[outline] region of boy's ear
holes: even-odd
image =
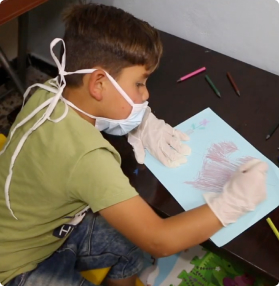
[[[102,70],[97,70],[93,72],[92,72],[89,78],[89,91],[91,96],[98,101],[100,101],[103,99],[104,85],[105,87],[104,83],[106,79],[106,75],[104,71]]]

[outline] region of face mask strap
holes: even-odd
[[[64,80],[65,82],[64,75],[66,59],[66,49],[65,44],[62,38],[56,38],[51,42],[50,47],[50,52],[53,59],[57,66],[59,74],[61,77],[62,81]],[[53,51],[53,47],[60,41],[61,41],[64,49],[62,56],[61,63],[60,63],[58,59],[54,53]],[[61,83],[60,81],[60,85],[61,87]]]
[[[17,219],[12,210],[10,204],[9,193],[9,189],[13,172],[13,167],[17,157],[21,150],[25,142],[31,133],[41,126],[46,120],[48,120],[58,101],[60,97],[62,92],[60,88],[57,94],[57,95],[53,97],[48,101],[47,100],[44,104],[48,102],[49,105],[46,111],[36,123],[25,133],[19,142],[15,150],[11,159],[11,163],[10,164],[8,177],[7,177],[5,185],[5,196],[6,204],[12,215],[15,219]],[[61,120],[68,114],[64,112],[64,113],[59,119]],[[42,108],[41,109],[37,109],[37,112],[39,112]],[[20,124],[22,123],[21,121]]]
[[[135,104],[132,100],[122,88],[115,80],[110,74],[105,71],[104,71],[109,79],[113,85],[117,90],[126,100],[131,106],[134,106]],[[74,72],[64,72],[64,75],[79,74],[88,74],[93,72],[97,70],[98,69],[84,69]]]
[[[47,118],[45,114],[43,114],[41,118],[25,133],[19,142],[13,154],[9,168],[9,172],[8,176],[6,180],[5,187],[5,196],[6,204],[12,216],[16,219],[17,219],[12,210],[10,204],[9,193],[9,189],[13,172],[13,167],[16,160],[16,159],[29,135],[39,127],[45,122]]]
[[[25,104],[25,102],[28,95],[31,89],[35,87],[39,87],[47,90],[53,93],[56,93],[57,91],[57,89],[55,88],[49,87],[43,84],[35,83],[37,84],[34,84],[28,87],[23,96],[23,101],[22,108]]]
[[[37,114],[40,110],[44,108],[51,102],[52,98],[50,98],[38,107],[31,113],[19,123],[15,126],[11,132],[7,142],[4,147],[0,152],[0,155],[3,154],[9,145],[12,138],[15,132],[18,128],[22,126]]]
[[[115,80],[113,77],[106,72],[107,77],[108,77],[114,86],[117,90],[126,100],[132,107],[136,104],[132,101],[132,100],[127,94]]]
[[[51,102],[52,98],[50,98],[34,110],[25,118],[19,123],[14,127],[10,134],[9,139],[5,145],[5,147],[0,151],[0,155],[4,153],[8,146],[15,132],[18,128],[22,126],[32,118],[42,109],[46,107]],[[54,89],[50,87],[46,86],[42,84],[35,84],[29,87],[28,87],[23,96],[23,101],[22,108],[25,104],[25,101],[29,93],[32,88],[37,86],[43,88],[44,88],[51,92],[56,93],[58,89]]]
[[[52,86],[56,86],[55,90],[54,88],[39,84],[36,85],[50,91],[56,93],[56,95],[43,103],[30,114],[15,127],[12,132],[10,137],[1,154],[6,150],[14,134],[17,129],[28,121],[33,117],[41,110],[47,106],[48,106],[46,111],[41,117],[23,136],[19,142],[12,156],[9,168],[9,173],[5,183],[5,198],[6,204],[12,216],[17,219],[12,210],[10,204],[9,189],[13,173],[13,167],[15,163],[16,159],[29,135],[43,124],[47,120],[51,120],[50,117],[59,100],[61,99],[63,90],[66,85],[64,76],[65,62],[65,45],[63,40],[58,38],[53,40],[50,46],[52,56],[58,68],[60,77],[60,83],[57,78],[52,82]],[[59,62],[53,51],[53,47],[60,41],[62,41],[64,49],[64,54],[63,52],[61,64]],[[56,123],[66,117],[68,111],[68,107],[66,107],[65,111],[61,117],[55,120]],[[29,87],[24,94],[24,102],[27,96],[31,89],[34,85]]]
[[[67,116],[69,108],[67,104],[65,102],[65,108],[64,113],[61,115],[62,116],[56,119],[54,119],[48,118],[49,121],[56,123],[60,122],[62,120]]]

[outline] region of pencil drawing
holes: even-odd
[[[196,130],[204,130],[206,126],[209,122],[207,119],[203,119],[203,120],[198,123],[200,124],[195,125],[197,124],[192,124],[191,127],[192,128],[188,130],[187,129],[186,134],[190,135]]]
[[[206,155],[204,159],[202,168],[198,174],[197,179],[193,181],[187,181],[184,183],[191,185],[195,188],[204,191],[217,192],[221,192],[225,184],[231,177],[237,168],[239,166],[244,163],[248,161],[253,158],[248,156],[235,159],[230,158],[231,155],[238,150],[237,146],[232,142],[223,142],[219,143],[214,143],[208,150]]]

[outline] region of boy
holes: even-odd
[[[119,9],[95,4],[79,4],[69,8],[64,15],[66,30],[64,39],[66,50],[66,71],[80,71],[74,74],[65,73],[65,53],[60,64],[53,54],[59,69],[59,78],[44,85],[32,96],[18,116],[0,158],[0,184],[3,191],[0,195],[0,282],[7,286],[22,285],[94,285],[80,276],[80,271],[108,267],[112,267],[106,279],[106,285],[135,285],[136,275],[142,267],[142,249],[157,257],[167,256],[202,242],[224,226],[235,221],[241,216],[252,209],[265,198],[265,182],[266,164],[257,160],[253,160],[240,168],[225,186],[222,194],[208,193],[205,197],[207,204],[191,211],[164,220],[157,216],[130,185],[128,179],[122,174],[118,152],[101,136],[101,130],[116,135],[123,135],[131,131],[132,143],[157,151],[157,142],[152,141],[152,132],[160,142],[160,150],[155,155],[168,153],[162,146],[172,143],[179,153],[186,153],[190,151],[179,140],[188,138],[171,129],[147,110],[148,92],[146,86],[147,77],[158,65],[162,49],[158,32],[146,23]],[[185,160],[183,156],[172,153],[165,162]],[[171,136],[164,137],[165,130],[170,130]],[[52,41],[51,48],[60,40]]]

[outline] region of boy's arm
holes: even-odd
[[[141,197],[138,196],[107,208],[100,211],[100,213],[110,224],[131,241],[145,251],[156,257],[168,256],[198,244],[206,240],[217,231],[222,228],[222,224],[211,210],[208,205],[205,205],[190,211],[182,213],[176,216],[165,219],[161,219]]]
[[[135,197],[101,210],[100,214],[115,228],[134,243],[144,250],[157,257],[167,256],[200,243],[204,241],[224,226],[236,221],[240,217],[246,213],[253,210],[256,206],[266,198],[266,178],[267,164],[255,159],[247,163],[239,168],[231,179],[225,185],[222,193],[206,193],[205,197],[207,204],[187,212],[166,219],[162,219],[156,215],[152,209],[139,196]]]

